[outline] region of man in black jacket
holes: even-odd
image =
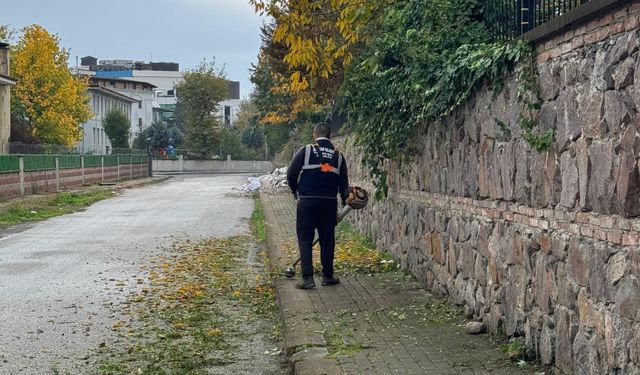
[[[337,195],[340,194],[343,205],[349,197],[349,186],[346,162],[343,156],[333,145],[330,140],[331,132],[329,125],[321,122],[314,127],[314,143],[301,148],[295,155],[288,168],[287,175],[287,180],[292,193],[297,201],[297,220],[296,229],[301,260],[302,278],[295,286],[301,289],[307,289],[315,287],[313,276],[312,253],[312,245],[316,230],[318,231],[323,275],[322,286],[339,284],[340,280],[333,275],[334,271],[333,266],[335,246],[335,227],[337,223]]]

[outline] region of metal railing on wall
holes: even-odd
[[[19,142],[12,142],[10,143],[0,144],[0,154],[48,154],[67,155],[71,154],[112,155],[135,154],[145,154],[148,152],[142,149],[122,148],[98,147],[81,152],[76,148],[52,144],[30,144]]]
[[[592,0],[485,0],[483,16],[486,25],[495,40],[508,40],[517,38],[530,31],[591,1]]]
[[[59,190],[61,179],[60,172],[64,170],[73,169],[79,169],[82,181],[80,183],[85,184],[85,175],[88,168],[100,168],[101,180],[105,181],[105,173],[109,171],[104,168],[117,167],[117,180],[126,179],[132,179],[135,177],[140,177],[139,172],[134,172],[134,165],[149,165],[148,155],[142,154],[125,154],[103,155],[61,155],[39,154],[22,154],[18,155],[0,155],[0,176],[13,173],[19,175],[20,194],[25,195],[25,174],[33,172],[55,172],[56,185]]]

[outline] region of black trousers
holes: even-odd
[[[301,261],[302,274],[303,278],[308,278],[313,276],[312,252],[312,244],[317,230],[320,243],[321,253],[322,272],[325,277],[332,278],[334,270],[333,266],[335,247],[335,227],[337,223],[337,200],[308,198],[298,199],[297,210],[297,221],[296,228]]]

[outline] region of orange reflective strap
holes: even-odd
[[[331,172],[333,171],[333,167],[328,163],[321,163],[320,166],[320,170],[323,172]]]

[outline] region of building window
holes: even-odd
[[[141,129],[143,125],[143,121],[142,117],[139,117],[138,120],[138,125]]]
[[[231,107],[229,106],[224,106],[224,121],[225,125],[231,125]]]
[[[138,108],[141,109],[142,109],[142,100],[138,101]]]

